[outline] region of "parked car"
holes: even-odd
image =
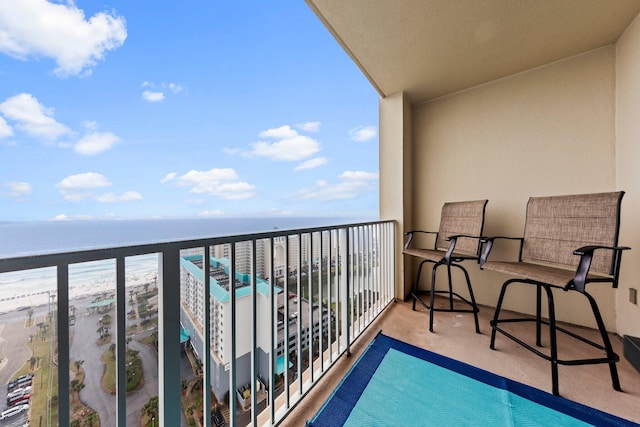
[[[7,394],[7,399],[13,398],[13,397],[21,395],[28,393],[30,393],[31,389],[31,386],[28,386],[24,387],[20,387],[15,389]]]
[[[22,404],[24,405],[15,406],[11,408],[5,410],[0,413],[0,420],[4,420],[16,415],[24,411],[28,410],[29,406],[29,404]]]
[[[29,374],[23,375],[13,380],[8,383],[8,391],[12,391],[17,388],[26,386],[31,385],[34,375],[35,374],[31,373]]]
[[[7,400],[7,405],[11,407],[12,406],[14,406],[24,404],[29,402],[31,396],[32,395],[28,393],[23,395],[10,399]]]

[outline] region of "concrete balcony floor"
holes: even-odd
[[[301,426],[316,413],[352,365],[379,331],[409,343],[546,391],[551,392],[550,363],[530,352],[498,333],[495,352],[489,348],[491,328],[488,321],[494,314],[494,307],[480,306],[480,324],[481,334],[476,334],[472,315],[468,313],[435,312],[434,333],[428,332],[428,312],[418,305],[413,312],[411,302],[396,302],[391,304],[356,342],[352,347],[351,357],[342,357],[335,366],[307,395],[280,425],[285,426]],[[608,365],[559,366],[559,393],[564,397],[635,422],[640,423],[640,374],[623,356],[623,339],[616,335],[611,335],[612,344],[622,360],[617,364],[623,392],[612,390]],[[565,358],[586,357],[599,354],[589,347],[561,333],[558,338],[560,356]],[[517,337],[526,337],[526,342],[534,343],[535,333],[533,326],[528,322],[514,326],[518,329]],[[598,342],[598,333],[590,329],[575,327],[569,327]],[[543,329],[543,345],[547,345],[546,329]]]

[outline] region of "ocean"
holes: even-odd
[[[148,220],[68,221],[0,223],[0,258],[63,252],[150,243],[262,232],[278,229],[282,230],[350,223],[364,220],[350,218],[277,217],[273,218],[239,218]],[[0,274],[0,311],[41,304],[56,287],[55,268],[40,269]],[[105,289],[115,289],[115,260],[105,260],[71,265],[69,271],[70,298],[77,297]],[[158,268],[157,255],[152,254],[126,258],[126,285],[154,282]]]

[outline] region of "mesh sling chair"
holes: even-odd
[[[479,260],[480,250],[480,238],[483,228],[485,207],[488,200],[469,201],[445,203],[442,209],[439,231],[435,232],[416,230],[405,233],[408,237],[404,247],[403,253],[421,259],[411,294],[414,299],[413,306],[415,311],[416,302],[420,302],[429,312],[429,330],[433,333],[433,320],[435,311],[455,312],[469,312],[474,314],[476,332],[480,333],[478,318],[478,311],[468,273],[460,263],[466,260]],[[428,304],[420,297],[427,292],[418,290],[422,269],[425,263],[433,263],[431,282]],[[470,301],[453,291],[452,267],[460,269],[464,274],[469,294]],[[415,235],[421,233],[435,235],[434,249],[417,248],[412,246]],[[435,290],[437,268],[444,265],[447,267],[448,281],[448,290]],[[449,304],[445,307],[435,307],[434,302],[435,293],[447,295]],[[459,304],[454,304],[454,295],[462,302],[464,308],[459,308]]]
[[[558,365],[578,365],[608,363],[610,371],[613,388],[619,391],[620,387],[616,366],[619,357],[613,350],[596,301],[586,290],[587,283],[610,283],[617,288],[622,250],[630,248],[617,246],[618,240],[621,201],[624,192],[604,193],[530,198],[527,207],[524,237],[514,239],[521,243],[518,262],[492,261],[487,260],[495,239],[504,237],[484,238],[485,248],[480,261],[482,269],[496,271],[513,276],[502,285],[494,317],[490,323],[492,328],[490,348],[495,349],[496,332],[500,333],[541,357],[551,362],[552,393],[559,396],[558,377]],[[603,342],[597,343],[557,325],[552,288],[585,296],[590,306]],[[500,318],[501,309],[507,289],[514,283],[536,286],[536,317]],[[557,335],[558,331],[592,346],[604,353],[601,358],[560,360],[558,354]],[[501,323],[536,322],[536,348],[502,328]],[[549,352],[545,353],[539,350],[541,346],[541,327],[544,323],[549,329]],[[547,298],[548,319],[542,319],[542,288]]]

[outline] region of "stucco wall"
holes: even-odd
[[[621,243],[633,248],[624,254],[620,288],[617,294],[617,329],[618,333],[640,337],[640,306],[629,303],[629,286],[640,290],[640,217],[640,15],[634,21],[619,40],[616,46],[616,67],[617,71],[616,92],[616,134],[617,138],[616,151],[618,187],[627,191],[623,205],[621,228]]]
[[[380,188],[379,198],[381,219],[392,219],[397,220],[395,234],[395,248],[401,248],[403,243],[403,236],[404,224],[411,223],[411,195],[413,186],[411,162],[411,108],[405,94],[400,93],[380,100],[380,150],[379,154],[380,162]],[[405,297],[407,290],[402,286],[408,279],[409,270],[404,268],[406,262],[399,253],[395,260],[395,295],[400,298]]]
[[[529,196],[572,194],[616,190],[616,139],[615,134],[616,48],[609,46],[413,107],[412,221],[405,229],[437,230],[441,207],[444,202],[488,198],[484,234],[522,236],[525,208]],[[478,303],[495,306],[501,283],[508,278],[501,274],[481,270],[471,263],[469,267]],[[579,303],[568,303],[565,295],[558,295],[557,310],[559,319],[579,324],[595,326],[586,299],[579,298]],[[608,286],[592,286],[592,290],[600,305],[608,329],[615,329],[616,293]],[[506,299],[505,308],[532,313],[534,297],[532,288]],[[517,255],[517,246],[505,247],[496,256]],[[635,90],[640,89],[637,77]]]

